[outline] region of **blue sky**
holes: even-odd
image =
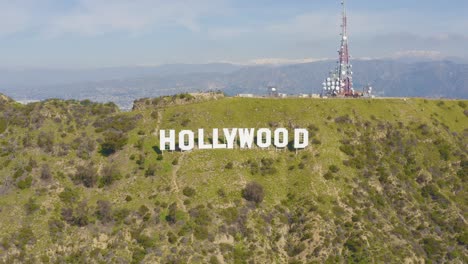
[[[155,65],[167,63],[202,63],[222,61],[244,63],[281,62],[291,60],[303,61],[335,57],[339,39],[340,0],[334,0],[149,0],[0,0],[0,67],[93,67],[139,65]],[[468,57],[466,46],[468,42],[468,0],[390,0],[348,0],[348,9],[351,52],[354,58],[374,58],[409,55],[420,55],[436,57],[455,56]]]

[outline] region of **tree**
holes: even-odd
[[[126,134],[120,131],[111,130],[111,131],[106,132],[104,135],[104,141],[101,145],[101,154],[105,156],[109,156],[121,149],[127,144],[128,138]]]
[[[256,182],[251,182],[247,184],[247,185],[242,191],[242,195],[244,199],[255,202],[257,204],[261,203],[263,201],[264,197],[264,193],[263,186]]]
[[[169,207],[169,209],[168,213],[166,217],[166,221],[172,224],[176,223],[177,219],[176,220],[177,207],[176,203],[172,203]]]

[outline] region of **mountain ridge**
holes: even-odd
[[[6,82],[8,75],[0,79],[0,86],[9,88],[4,88],[0,91],[9,94],[18,100],[41,100],[53,97],[65,99],[88,99],[101,102],[113,101],[123,108],[130,109],[133,101],[138,98],[170,95],[185,92],[195,92],[211,90],[221,90],[230,95],[241,93],[266,94],[267,86],[277,86],[280,92],[289,94],[310,93],[320,93],[321,85],[329,70],[334,67],[334,61],[318,61],[320,62],[275,66],[241,66],[226,64],[188,65],[169,65],[152,68],[143,68],[140,72],[136,69],[126,74],[125,68],[118,70],[114,73],[114,79],[105,78],[106,74],[99,79],[92,80],[85,82],[69,82],[44,85],[39,79],[32,84],[24,86]],[[354,79],[355,86],[358,91],[368,84],[373,85],[376,96],[403,97],[427,97],[468,98],[468,65],[448,61],[404,62],[393,60],[355,60],[354,65],[355,72]],[[14,78],[25,79],[29,78],[20,74]],[[44,76],[41,78],[54,79],[54,73],[49,77]],[[81,79],[79,74],[75,79]]]
[[[308,263],[364,263],[439,262],[465,263],[468,259],[466,221],[466,182],[468,174],[467,134],[468,101],[462,100],[386,99],[288,99],[220,97],[201,101],[183,94],[168,97],[141,99],[136,110],[122,113],[113,103],[104,104],[87,101],[50,99],[25,105],[5,103],[0,114],[6,125],[0,132],[0,221],[0,262],[67,263],[190,263]],[[304,150],[274,149],[196,150],[189,152],[159,150],[158,130],[162,129],[189,130],[219,128],[223,127],[286,128],[304,127],[310,131],[310,147]]]

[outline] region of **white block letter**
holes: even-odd
[[[254,128],[249,129],[245,128],[246,129],[239,129],[239,133],[240,145],[241,148],[252,148],[252,146],[254,139]]]
[[[274,145],[278,148],[283,148],[287,147],[288,143],[288,130],[285,128],[279,128],[275,130],[274,135]]]
[[[188,130],[182,130],[179,134],[179,146],[182,151],[189,151],[193,149],[194,147],[194,134],[192,131]],[[186,141],[186,137],[188,137],[187,140],[187,144]]]
[[[267,147],[271,146],[271,130],[266,128],[262,128],[257,130],[257,145],[261,148],[269,148]]]
[[[169,137],[166,137],[166,131],[164,130],[160,130],[159,134],[160,136],[160,150],[164,151],[165,149],[166,151],[166,144],[169,144],[169,150],[175,150],[175,130],[169,130]]]
[[[232,149],[234,148],[234,144],[236,137],[237,132],[237,128],[232,129],[232,131],[231,131],[228,129],[224,128],[223,131],[225,138],[226,138],[227,146],[228,149]]]
[[[295,129],[294,132],[295,132],[294,141],[294,148],[297,149],[303,149],[307,147],[309,142],[309,133],[307,129]]]
[[[213,129],[213,149],[226,149],[227,147],[227,145],[225,144],[220,144],[219,141],[219,131],[216,127],[216,129]]]
[[[205,144],[204,134],[204,130],[202,129],[198,129],[198,144],[199,149],[211,149],[214,147],[210,144]]]

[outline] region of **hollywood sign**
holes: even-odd
[[[234,149],[236,141],[241,149],[250,149],[254,147],[254,144],[260,148],[268,148],[272,145],[277,148],[286,148],[289,143],[289,131],[285,128],[278,128],[273,131],[267,128],[261,128],[257,130],[254,128],[223,128],[220,136],[220,129],[216,128],[212,130],[212,143],[205,141],[205,133],[204,129],[198,129],[196,137],[194,131],[190,130],[181,130],[176,137],[176,130],[160,130],[159,133],[160,150],[176,150],[176,138],[178,141],[178,148],[182,151],[189,151],[195,149],[195,143],[197,143],[197,148],[202,150],[207,149]],[[294,129],[293,147],[296,149],[303,149],[307,147],[309,143],[309,134],[308,129]],[[221,144],[220,139],[223,139]]]

